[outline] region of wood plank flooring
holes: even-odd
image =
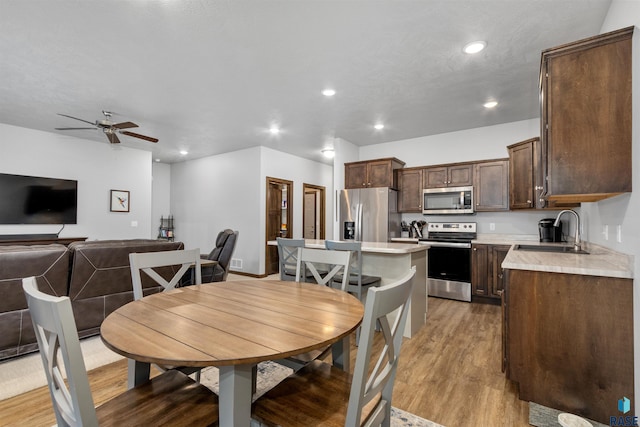
[[[516,386],[507,380],[501,370],[501,315],[499,306],[468,303],[429,297],[427,324],[415,337],[404,341],[393,397],[394,406],[449,427],[491,427],[504,426],[515,427],[528,426],[528,404],[518,399]],[[47,386],[0,402],[0,426],[50,426],[55,424]],[[126,362],[125,360],[90,371],[90,382],[95,404],[99,404],[126,389]]]

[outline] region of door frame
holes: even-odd
[[[305,183],[303,183],[303,207],[302,211],[303,217],[303,237],[304,235],[305,213],[305,208],[304,204],[306,203],[304,196],[309,192],[313,192],[320,195],[319,200],[319,208],[318,206],[319,214],[319,234],[318,238],[322,240],[326,239],[326,187]],[[318,234],[316,231],[316,235]]]
[[[269,267],[271,264],[271,254],[277,257],[277,250],[274,255],[273,248],[266,243],[269,241],[270,234],[268,228],[269,224],[269,217],[270,187],[272,184],[283,185],[287,185],[287,202],[286,209],[287,231],[284,237],[291,238],[293,231],[293,195],[294,185],[293,181],[286,180],[267,176],[265,180],[266,191],[265,196],[265,250],[265,273],[269,275]]]

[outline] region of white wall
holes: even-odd
[[[589,228],[591,240],[625,253],[634,255],[634,278],[640,277],[640,225],[637,220],[640,209],[640,30],[635,27],[633,39],[633,74],[632,105],[633,123],[632,138],[633,144],[632,155],[633,173],[632,184],[635,192],[599,202],[583,204],[583,212],[590,217]],[[601,30],[602,33],[640,24],[640,0],[613,0]],[[634,282],[634,353],[635,415],[640,414],[640,294],[637,287],[637,278]],[[615,228],[620,224],[622,231],[622,243],[616,242]],[[602,230],[604,225],[609,225],[609,239],[605,240]],[[606,308],[614,312],[616,307]]]
[[[442,164],[459,162],[483,160],[508,157],[507,146],[540,135],[540,123],[538,118],[522,121],[461,131],[416,138],[360,147],[359,155],[361,160],[389,157],[396,157],[406,163],[405,167]]]
[[[151,213],[151,153],[144,151],[117,146],[57,134],[0,124],[0,172],[78,180],[78,224],[66,226],[60,234],[61,237],[86,237],[93,239],[152,238]],[[56,225],[0,225],[0,234],[24,234],[57,233],[62,226]],[[130,213],[110,212],[110,189],[130,191]],[[138,227],[131,227],[132,221],[137,221]]]
[[[207,254],[212,250],[218,233],[227,228],[239,231],[233,258],[243,260],[242,271],[258,274],[260,270],[260,248],[264,239],[264,233],[260,233],[260,227],[264,227],[262,218],[264,209],[260,204],[263,183],[260,182],[260,148],[257,147],[171,165],[171,212],[174,216],[175,234],[177,240],[184,242],[186,249],[199,248],[202,254]]]
[[[259,210],[261,214],[259,235],[262,239],[262,247],[264,249],[266,232],[266,177],[278,178],[286,180],[293,181],[293,223],[292,238],[302,238],[303,234],[302,212],[303,190],[304,183],[325,187],[326,201],[325,207],[326,227],[326,236],[333,236],[333,215],[334,202],[333,167],[325,164],[301,158],[261,146],[261,163],[259,188],[261,189]],[[260,253],[260,272],[265,272],[265,252],[263,249]]]
[[[171,198],[171,165],[169,164],[154,162],[152,166],[152,203],[151,218],[150,218],[153,229],[151,230],[157,235],[157,231],[160,224],[160,217],[168,217],[171,213],[171,208],[170,204]]]
[[[265,273],[266,223],[266,176],[293,181],[293,237],[302,237],[302,215],[303,183],[325,186],[327,196],[327,218],[332,218],[331,211],[333,200],[332,167],[264,147],[257,147],[171,165],[171,211],[174,216],[176,239],[184,242],[186,248],[200,248],[202,253],[207,253],[213,248],[218,231],[227,228],[240,231],[233,258],[242,261],[242,269],[236,268],[232,270],[260,275]],[[332,224],[327,220],[327,234],[332,234]]]

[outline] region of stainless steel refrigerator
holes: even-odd
[[[397,191],[386,187],[376,188],[350,189],[342,190],[340,196],[340,240],[351,240],[373,242],[387,242],[393,237],[400,237],[400,215],[397,210]]]

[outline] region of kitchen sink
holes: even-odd
[[[515,250],[535,251],[540,252],[568,253],[573,254],[590,254],[587,251],[581,250],[576,251],[573,246],[546,245],[533,245],[519,244],[514,247]]]

